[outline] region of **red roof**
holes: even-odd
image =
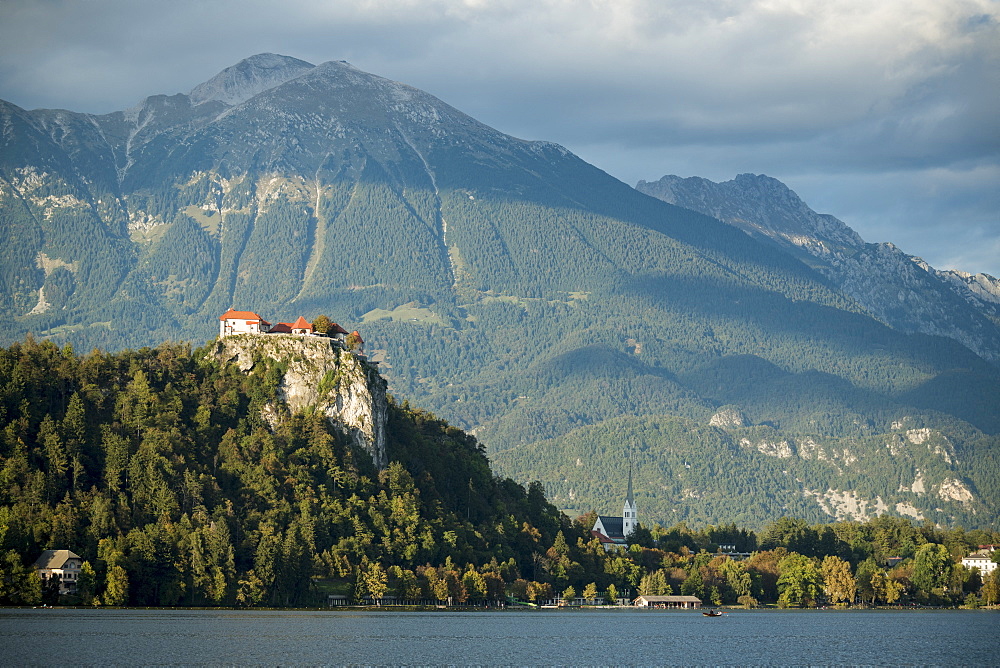
[[[234,319],[250,321],[258,321],[266,324],[270,324],[259,315],[250,311],[238,311],[230,308],[226,313],[219,317],[220,320]]]
[[[364,342],[359,333],[356,329],[352,334],[353,335],[357,337],[359,343],[364,343]]]
[[[312,331],[312,324],[305,320],[303,316],[300,315],[296,321],[291,325],[292,329],[307,329]]]
[[[278,323],[271,327],[268,333],[291,333],[291,325],[288,323]]]
[[[346,330],[336,323],[332,323],[328,328],[327,333],[330,334],[342,334],[347,335],[348,333]]]

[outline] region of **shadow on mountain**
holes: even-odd
[[[944,412],[968,422],[984,432],[994,434],[1000,433],[1000,394],[997,389],[1000,385],[999,373],[990,374],[967,369],[954,369],[946,371],[935,376],[915,389],[900,396],[899,400],[919,408]]]

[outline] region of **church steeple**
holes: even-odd
[[[629,464],[629,468],[627,494],[623,508],[622,521],[623,535],[627,537],[634,531],[637,523],[637,513],[636,506],[633,495],[632,472],[632,465],[630,459]]]

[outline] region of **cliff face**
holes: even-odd
[[[333,340],[328,338],[282,334],[256,335],[246,334],[224,337],[216,342],[212,353],[219,363],[234,363],[245,374],[265,359],[278,360],[284,369],[279,389],[279,398],[293,412],[312,410],[321,412],[337,427],[354,439],[355,443],[369,453],[377,467],[384,468],[387,464],[385,437],[387,414],[386,382],[373,366],[363,361]],[[273,408],[264,416],[272,422],[276,414]]]

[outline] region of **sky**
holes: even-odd
[[[150,94],[187,92],[230,65],[256,53],[275,52],[315,63],[342,59],[363,70],[420,88],[496,129],[520,138],[556,142],[630,185],[672,174],[724,181],[746,172],[769,175],[786,183],[814,210],[839,217],[870,242],[890,242],[936,267],[1000,275],[1000,0],[283,0],[170,0],[0,0],[0,98],[29,109],[47,107],[102,114],[128,108]]]

